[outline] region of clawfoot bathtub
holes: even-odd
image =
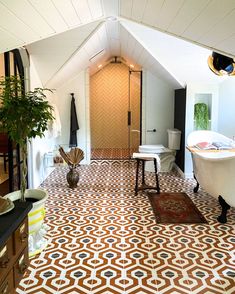
[[[235,142],[227,137],[212,131],[195,131],[190,133],[187,139],[187,147],[192,156],[194,176],[197,182],[197,186],[194,188],[194,192],[198,191],[200,185],[207,192],[214,197],[218,198],[220,204],[222,208],[221,215],[216,219],[222,223],[227,223],[227,212],[230,206],[235,207]],[[201,142],[206,142],[210,143],[215,142],[222,142],[229,145],[233,148],[229,150],[199,150],[193,146]]]

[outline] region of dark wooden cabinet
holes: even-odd
[[[16,252],[21,252],[25,247],[25,246],[28,241],[28,221],[26,217],[25,219],[19,226],[15,232],[14,231],[13,238],[14,242],[13,243],[14,254],[18,253]]]
[[[0,293],[3,294],[7,294],[11,293],[11,294],[15,293],[14,288],[14,281],[13,270],[10,270],[10,271],[7,275],[3,282],[1,284],[0,289]]]
[[[29,263],[28,250],[28,219],[27,215],[33,205],[26,202],[15,201],[15,208],[10,212],[4,215],[0,216],[0,294],[11,294],[16,293],[15,289],[17,288],[24,274],[27,269]]]
[[[13,244],[12,237],[10,237],[7,241],[0,249],[0,277],[2,277],[6,271],[9,271],[11,267],[11,260],[13,256]]]
[[[0,249],[0,294],[9,294],[14,293],[13,289],[16,289],[28,266],[29,261],[28,254],[28,239],[24,236],[28,236],[28,221],[27,216],[16,230],[12,234],[4,245]]]
[[[19,286],[20,281],[22,278],[27,269],[29,263],[28,252],[28,246],[23,249],[23,250],[20,254],[16,261],[16,262],[14,265],[14,288],[17,288],[18,284]]]

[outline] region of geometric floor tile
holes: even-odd
[[[231,208],[228,214],[228,221],[225,225],[218,223],[217,217],[221,211],[216,199],[199,189],[198,193],[192,193],[195,183],[193,179],[182,179],[176,172],[160,173],[159,179],[162,192],[186,192],[199,210],[207,220],[209,224],[157,224],[147,195],[141,192],[134,196],[135,172],[135,162],[128,160],[93,160],[90,165],[83,165],[78,168],[80,176],[77,188],[73,189],[69,188],[66,181],[67,167],[57,167],[40,187],[47,189],[49,196],[46,205],[46,223],[49,229],[47,233],[48,245],[46,249],[38,255],[30,259],[29,267],[17,290],[21,294],[29,293],[36,294],[55,293],[80,294],[107,294],[116,293],[120,294],[167,293],[235,293],[235,209]],[[146,172],[146,180],[150,185],[154,185],[154,175]]]

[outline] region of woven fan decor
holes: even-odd
[[[67,164],[68,164],[70,168],[76,168],[83,159],[84,157],[84,152],[79,148],[70,148],[72,149],[68,152],[65,152],[63,148],[61,146],[59,149],[60,154]]]

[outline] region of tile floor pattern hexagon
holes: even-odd
[[[133,161],[124,160],[118,161],[97,160],[88,165],[79,166],[80,180],[77,188],[72,190],[68,188],[65,177],[67,172],[67,167],[58,167],[41,186],[49,191],[49,198],[46,204],[46,222],[49,227],[47,235],[48,246],[42,253],[31,259],[29,267],[16,292],[22,293],[44,294],[48,293],[89,294],[137,294],[158,293],[162,294],[185,293],[235,293],[235,212],[234,208],[229,211],[228,224],[219,224],[216,219],[220,209],[217,201],[201,189],[197,194],[193,193],[194,180],[186,180],[181,178],[174,172],[160,174],[160,183],[162,191],[186,192],[190,197],[208,221],[208,224],[171,224],[167,225],[157,224],[147,197],[143,192],[134,196],[135,165]],[[147,176],[150,184],[154,184],[154,176],[149,172]]]
[[[111,159],[129,159],[134,152],[138,152],[138,147],[136,148],[96,148],[92,148],[91,151],[91,159],[95,160],[104,159],[110,160]]]

